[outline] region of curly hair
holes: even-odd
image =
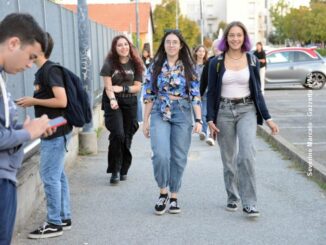
[[[129,54],[131,62],[134,64],[136,73],[140,74],[144,71],[143,64],[143,63],[136,49],[126,36],[122,35],[117,35],[119,36],[114,37],[111,44],[111,48],[106,58],[107,62],[109,62],[112,64],[112,68],[113,70],[117,70],[121,73],[124,78],[126,77],[126,74],[119,59],[119,55],[116,48],[117,47],[117,43],[120,39],[124,39],[128,42],[129,46]]]

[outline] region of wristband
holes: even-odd
[[[201,123],[199,124],[203,125],[203,121],[201,119],[197,119],[196,117],[195,122],[197,123]]]
[[[109,98],[110,102],[112,101],[116,101],[116,98]]]
[[[125,85],[124,87],[123,85],[123,92],[125,93],[129,93],[129,86]]]

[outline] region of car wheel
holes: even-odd
[[[315,89],[315,90],[323,88],[326,82],[326,76],[323,74],[319,72],[313,72],[309,74],[308,73],[305,83],[302,85],[306,88],[311,89]]]

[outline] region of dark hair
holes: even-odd
[[[22,13],[13,13],[8,15],[1,21],[0,26],[0,44],[9,38],[14,37],[18,37],[23,45],[26,44],[33,44],[37,41],[41,46],[42,50],[46,50],[45,33],[39,25],[35,20],[30,14]]]
[[[256,45],[260,45],[261,47],[262,52],[263,50],[263,46],[262,41],[261,43],[260,41],[256,43]]]
[[[243,30],[244,36],[244,40],[243,44],[241,48],[242,52],[249,51],[251,48],[251,43],[249,37],[248,32],[244,24],[239,21],[236,21],[232,22],[228,25],[227,26],[224,31],[223,36],[221,40],[218,45],[218,49],[224,52],[228,51],[229,47],[227,40],[228,35],[231,28],[236,26],[241,28]]]
[[[149,57],[151,57],[151,55],[150,44],[148,43],[144,43],[142,51],[142,58],[143,56],[143,52],[146,51],[148,52]]]
[[[169,31],[165,31],[165,33],[162,39],[158,49],[153,59],[154,60],[153,69],[153,79],[155,87],[157,88],[157,78],[161,71],[163,64],[165,61],[167,57],[164,46],[166,37],[171,34],[173,34],[177,36],[180,41],[180,43],[182,47],[179,51],[179,60],[181,60],[183,64],[184,68],[184,72],[187,83],[187,88],[191,87],[190,86],[190,82],[197,76],[195,71],[194,68],[194,63],[195,63],[192,57],[191,52],[187,44],[180,31],[178,30],[167,30]]]
[[[136,73],[141,74],[142,74],[143,70],[144,70],[142,61],[137,51],[125,35],[119,35],[115,37],[114,37],[112,41],[111,48],[107,56],[106,60],[112,64],[113,71],[114,70],[118,70],[122,75],[125,78],[126,74],[119,59],[119,56],[116,49],[117,44],[118,40],[122,38],[126,40],[128,42],[129,46],[129,52],[130,58],[135,67]]]
[[[205,46],[203,45],[199,45],[197,46],[196,46],[193,53],[193,57],[196,62],[197,60],[197,54],[196,54],[200,48],[204,48],[205,52],[205,55],[203,59],[203,62],[206,63],[208,54],[208,52]]]
[[[48,59],[50,56],[52,52],[54,44],[53,40],[51,36],[47,31],[46,33],[47,49],[45,51],[43,50],[45,58]]]

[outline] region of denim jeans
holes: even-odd
[[[11,240],[15,222],[17,203],[17,193],[15,184],[11,181],[7,179],[0,179],[0,235],[0,245],[7,245],[11,244]]]
[[[207,136],[207,130],[208,126],[206,118],[207,112],[207,99],[206,95],[205,98],[203,95],[202,99],[201,108],[201,114],[203,123],[202,128],[202,132],[206,134]]]
[[[241,197],[242,206],[253,206],[257,203],[256,192],[256,186],[254,165],[255,163],[255,143],[257,123],[256,110],[253,102],[236,104],[221,102],[219,112],[217,118],[217,127],[221,130],[217,137],[220,149],[224,170],[224,178],[227,195],[227,203],[238,203]]]
[[[65,161],[65,152],[66,154],[64,136],[60,136],[49,140],[41,139],[40,164],[40,174],[42,181],[44,185],[44,189],[46,197],[47,205],[47,222],[58,225],[62,225],[61,224],[62,219],[71,219],[70,200],[70,195],[68,182],[67,177],[65,173],[64,167]],[[65,136],[67,140],[67,144],[71,137],[71,132]]]
[[[137,95],[137,118],[138,122],[142,122],[143,120],[142,105],[142,89]]]
[[[154,172],[154,176],[159,188],[165,188],[169,187],[170,191],[174,193],[178,192],[181,186],[182,177],[187,161],[188,152],[190,147],[191,140],[192,126],[191,104],[188,100],[183,99],[172,101],[170,109],[171,111],[171,121],[163,121],[158,101],[155,102],[152,109],[150,123],[150,132],[151,146],[153,153],[152,161]]]
[[[137,97],[135,96],[125,98],[119,97],[117,98],[119,109],[115,110],[111,109],[109,104],[104,105],[105,113],[105,124],[106,128],[110,131],[109,139],[110,141],[108,149],[108,164],[107,173],[119,173],[119,171],[121,175],[126,175],[131,165],[132,159],[132,155],[130,150],[133,136],[135,134],[139,127],[137,120]]]

